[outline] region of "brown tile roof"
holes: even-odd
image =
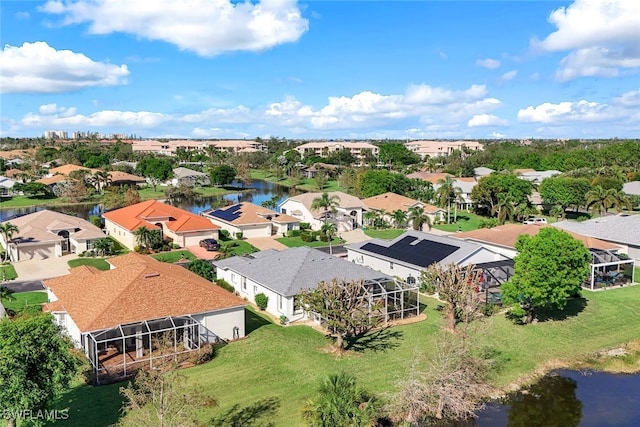
[[[6,177],[13,178],[18,175],[21,174],[25,173],[26,172],[19,169],[14,168],[6,170],[4,174]]]
[[[207,219],[201,216],[192,213],[155,200],[149,200],[103,214],[103,217],[117,224],[130,231],[135,231],[140,227],[144,226],[150,229],[160,229],[155,223],[164,221],[167,228],[178,233],[191,231],[214,230],[221,228]]]
[[[45,286],[51,289],[58,300],[43,306],[44,311],[66,311],[82,332],[87,332],[110,328],[118,325],[171,316],[187,315],[247,305],[245,301],[182,267],[158,261],[146,256],[134,253],[128,253],[108,260],[116,268],[106,271],[100,271],[82,266],[71,269],[70,274],[45,281]]]
[[[276,222],[277,223],[298,222],[301,220],[288,215],[279,213],[270,209],[251,203],[243,202],[208,212],[206,216],[211,216],[217,220],[231,224],[238,225],[256,224]],[[272,220],[267,219],[268,215]]]
[[[125,182],[131,182],[142,183],[146,182],[145,178],[135,175],[120,171],[110,171],[108,174],[113,184],[124,181]]]
[[[98,171],[98,169],[92,169],[72,164],[69,164],[49,169],[49,174],[53,175],[58,174],[63,175],[67,175],[72,172],[80,170],[85,170],[93,173],[94,172]]]
[[[420,179],[431,182],[432,184],[436,184],[439,180],[443,179],[448,176],[453,178],[453,175],[446,173],[433,173],[422,171],[418,171],[407,175],[407,178],[412,179]]]
[[[407,211],[410,207],[421,203],[420,201],[391,192],[378,195],[361,200],[368,209],[384,210],[388,212],[393,212],[397,210]]]
[[[540,229],[549,225],[519,224],[506,224],[504,225],[488,229],[479,229],[467,232],[453,234],[452,237],[463,239],[471,239],[477,241],[513,248],[519,236],[526,234],[532,236],[537,235]],[[598,239],[571,232],[567,232],[576,239],[582,242],[585,247],[604,250],[619,249],[619,246]]]
[[[54,175],[50,177],[44,177],[37,180],[36,182],[45,184],[46,185],[50,185],[62,182],[67,180],[68,178],[64,175],[63,175],[57,174],[59,175]]]

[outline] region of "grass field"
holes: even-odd
[[[242,240],[228,240],[226,241],[222,241],[221,244],[223,246],[231,246],[232,248],[231,252],[234,256],[238,255],[242,255],[252,253],[260,251],[259,250],[246,241]]]
[[[304,241],[299,237],[282,237],[275,239],[279,242],[290,248],[306,246],[311,247],[328,247],[330,242],[324,242],[319,240],[311,242]],[[332,240],[331,245],[337,245],[345,242],[341,239],[337,237]]]
[[[468,212],[459,212],[457,216],[457,222],[448,224],[435,225],[432,227],[443,231],[454,232],[460,231],[464,232],[474,230],[479,228],[479,224],[482,220],[486,220],[487,218]],[[451,218],[453,222],[454,216],[452,211]]]
[[[10,309],[15,311],[18,313],[22,312],[26,310],[29,312],[34,311],[34,312],[41,311],[40,304],[48,302],[47,292],[22,292],[13,294],[13,299],[1,301],[6,309]]]
[[[183,257],[191,261],[197,259],[190,251],[186,250],[174,250],[176,251],[167,252],[151,255],[151,257],[159,261],[169,263],[175,263],[179,261]]]
[[[71,268],[83,265],[90,266],[96,268],[96,269],[105,271],[110,269],[110,265],[105,259],[99,258],[76,258],[78,259],[68,260],[68,264]]]
[[[304,178],[295,183],[289,178],[279,180],[275,176],[268,172],[266,173],[262,170],[252,169],[250,172],[252,178],[272,182],[282,186],[291,187],[295,186],[296,188],[312,192],[327,191],[325,192],[336,191],[348,192],[346,188],[341,187],[336,180],[328,180],[325,186],[322,190],[319,190],[314,180],[310,179]]]
[[[372,229],[368,228],[363,231],[366,235],[372,238],[377,238],[391,240],[403,234],[407,230],[401,229],[396,229],[392,228],[386,229]]]
[[[163,186],[157,186],[154,192],[153,187],[149,186],[148,187],[144,187],[139,190],[141,200],[160,199],[165,199],[166,195],[165,190],[169,187]],[[194,189],[195,193],[201,196],[214,196],[227,194],[232,192],[223,188],[217,187],[199,187]]]
[[[0,210],[5,209],[34,206],[51,205],[69,205],[69,206],[73,205],[60,198],[51,197],[49,198],[41,198],[22,196],[17,196],[17,195],[10,198],[0,198]],[[84,202],[78,204],[94,204],[99,202],[100,195],[94,195]]]
[[[351,352],[339,358],[325,351],[330,341],[320,333],[306,326],[282,327],[251,311],[247,311],[246,322],[249,338],[229,344],[219,350],[217,357],[211,362],[183,371],[192,382],[202,385],[207,393],[218,398],[220,406],[202,413],[202,421],[207,422],[235,410],[254,411],[258,408],[257,401],[274,397],[276,415],[262,419],[260,411],[255,414],[259,421],[271,421],[280,426],[303,426],[299,411],[307,399],[313,397],[319,381],[330,373],[342,371],[355,375],[360,385],[380,395],[392,392],[398,381],[406,376],[415,357],[422,355],[429,356],[442,325],[437,301],[425,297],[427,321],[394,327],[369,336],[351,346]],[[637,325],[640,320],[640,285],[603,292],[585,293],[586,299],[572,301],[564,314],[543,312],[540,323],[523,326],[514,325],[501,314],[473,324],[475,343],[492,355],[497,365],[491,380],[498,386],[505,386],[541,367],[553,366],[554,362],[563,362],[568,365],[587,359],[596,351],[616,347],[639,338]],[[116,385],[97,387],[80,385],[69,390],[57,407],[71,407],[69,420],[60,424],[72,426],[106,426],[116,421],[121,400]]]
[[[4,265],[0,266],[0,280],[4,279],[8,280],[12,280],[17,278],[18,277],[16,272],[14,266],[9,264],[10,265]]]

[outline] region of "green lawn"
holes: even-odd
[[[452,223],[448,224],[435,225],[432,227],[440,230],[452,232],[460,231],[464,232],[474,230],[479,228],[479,224],[482,220],[486,220],[487,218],[468,212],[459,212],[457,216],[457,222],[453,222],[454,218],[453,212],[452,211],[451,219]]]
[[[166,198],[165,190],[169,187],[163,186],[157,186],[156,191],[154,191],[152,186],[147,186],[139,189],[139,193],[142,200],[158,199],[162,199]],[[194,189],[196,193],[202,196],[214,196],[227,194],[232,192],[223,188],[217,187],[198,187]]]
[[[62,199],[54,197],[46,198],[41,198],[22,196],[15,195],[10,198],[0,198],[0,210],[22,207],[49,205],[73,205]],[[74,205],[83,204],[94,204],[99,202],[99,195],[93,195],[87,200],[81,203],[76,204]]]
[[[377,238],[391,240],[403,234],[407,230],[401,229],[396,229],[392,228],[386,229],[369,229],[371,228],[363,229],[365,234],[372,238]]]
[[[9,300],[3,300],[2,303],[6,309],[10,309],[16,311],[17,313],[25,311],[32,312],[37,312],[41,311],[40,304],[48,302],[47,293],[39,291],[37,292],[29,292],[13,293],[13,299]]]
[[[0,266],[0,280],[4,279],[8,280],[12,280],[18,277],[16,272],[14,266],[9,264],[10,265],[4,265]]]
[[[197,259],[190,251],[182,249],[184,250],[178,250],[151,255],[151,257],[159,261],[169,263],[175,263],[179,261],[183,257],[191,261]]]
[[[325,186],[322,190],[318,189],[313,179],[302,178],[299,182],[295,182],[295,186],[296,188],[311,192],[326,191],[326,192],[335,191],[340,191],[348,193],[347,189],[340,186],[336,180],[328,180]],[[275,183],[286,187],[290,187],[294,186],[294,182],[289,178],[277,179],[275,176],[268,172],[266,174],[263,170],[251,169],[250,174],[253,179],[259,179]]]
[[[78,259],[68,260],[68,264],[71,268],[83,265],[91,266],[99,270],[110,270],[110,265],[105,259],[99,258],[76,258]]]
[[[275,398],[280,406],[273,418],[259,421],[271,421],[280,426],[303,426],[299,411],[306,400],[313,397],[319,381],[330,373],[342,371],[355,375],[362,386],[379,395],[393,391],[397,381],[407,376],[415,355],[430,355],[442,323],[437,301],[425,297],[427,320],[417,323],[394,327],[354,346],[354,351],[339,358],[325,351],[329,342],[322,334],[306,326],[280,327],[251,311],[247,311],[247,330],[250,338],[221,347],[214,361],[183,371],[193,382],[202,385],[207,393],[218,398],[220,407],[202,412],[202,422],[223,415],[237,405],[236,410],[249,409],[261,399]],[[638,339],[640,285],[603,292],[586,292],[586,300],[573,300],[567,309],[568,317],[563,320],[546,320],[527,326],[514,325],[501,314],[474,324],[474,340],[494,357],[497,368],[492,378],[496,385],[505,386],[540,367],[553,366],[553,362],[562,361],[569,364],[585,359],[596,351],[615,347]],[[71,406],[71,417],[62,425],[77,426],[106,426],[115,421],[120,400],[116,386],[91,387],[82,385],[71,389],[61,400],[61,407]]]
[[[279,242],[290,248],[295,247],[307,246],[310,247],[329,247],[329,242],[324,242],[319,240],[311,242],[307,242],[303,241],[300,237],[282,237],[275,239]],[[337,237],[332,240],[332,245],[337,245],[345,242],[341,239]]]
[[[232,253],[234,256],[247,254],[252,253],[260,251],[259,250],[246,241],[242,240],[229,240],[225,241],[220,241],[222,246],[232,246]]]

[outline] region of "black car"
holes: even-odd
[[[211,238],[207,238],[209,239],[204,239],[199,242],[199,246],[204,248],[208,251],[217,251],[219,248],[219,244],[216,239]]]

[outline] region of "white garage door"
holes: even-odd
[[[44,245],[42,246],[31,246],[23,247],[19,248],[19,260],[39,260],[51,258],[55,257],[55,245]]]

